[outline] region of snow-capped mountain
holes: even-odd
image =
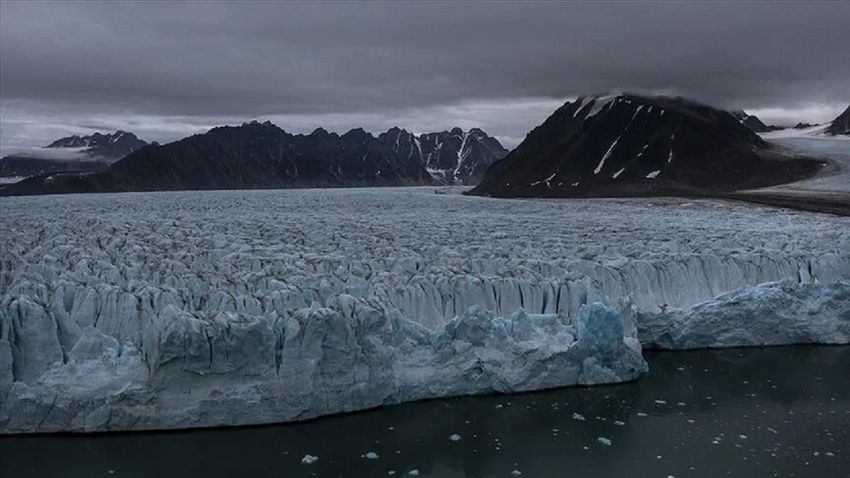
[[[378,141],[390,147],[400,158],[421,163],[437,183],[473,185],[478,183],[486,170],[491,164],[507,155],[508,151],[496,140],[478,128],[474,128],[466,132],[457,127],[449,131],[427,133],[416,136],[403,129],[393,128],[378,136]]]
[[[826,133],[832,135],[845,135],[850,136],[850,105],[841,115],[840,115],[834,120],[826,130]]]
[[[773,125],[767,125],[760,120],[757,116],[749,114],[742,110],[732,111],[732,115],[744,125],[756,133],[763,133],[782,129],[783,128]]]
[[[0,161],[0,177],[21,177],[62,172],[91,172],[103,170],[111,164],[148,144],[132,133],[119,130],[112,134],[95,133],[89,136],[75,135],[61,138],[44,147],[3,157]]]
[[[471,194],[505,197],[518,196],[616,196],[690,193],[725,191],[786,182],[815,173],[824,163],[807,159],[782,159],[771,147],[730,113],[680,98],[620,95],[582,97],[559,108],[542,124],[530,132],[524,141],[506,157],[494,164]]]
[[[447,132],[423,134],[418,137],[402,129],[393,128],[375,137],[361,128],[339,135],[320,128],[308,135],[293,135],[269,122],[261,123],[255,121],[234,127],[224,126],[165,145],[148,147],[129,155],[101,173],[84,175],[40,176],[3,190],[3,194],[32,194],[95,191],[127,191],[331,187],[424,185],[468,183],[478,180],[488,166],[508,152],[495,140],[476,128],[466,133],[457,128]],[[76,139],[68,144],[79,144]]]
[[[58,139],[46,147],[49,148],[86,148],[83,150],[92,156],[97,156],[109,159],[119,159],[149,144],[132,133],[119,130],[112,134],[105,134],[95,133],[89,136],[83,136],[75,135]]]
[[[474,128],[466,133],[459,128],[455,128],[450,131],[446,131],[421,135],[418,140],[422,147],[423,159],[429,172],[437,178],[444,178],[448,182],[469,185],[478,183],[488,167],[496,161],[506,156],[509,152],[494,138],[490,137],[480,129]]]

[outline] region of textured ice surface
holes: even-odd
[[[645,345],[673,349],[816,343],[823,344],[850,344],[850,282],[837,282],[829,284],[800,284],[788,281],[741,289],[697,305],[687,310],[664,313],[639,313],[640,333],[641,342]]]
[[[634,379],[644,368],[633,320],[652,322],[687,315],[691,307],[731,291],[784,279],[821,288],[850,278],[850,225],[846,218],[713,202],[664,199],[543,201],[505,200],[434,194],[432,188],[89,195],[2,198],[0,265],[0,432],[117,430],[247,424],[293,420],[423,398],[490,392],[511,392],[582,383],[603,383]]]

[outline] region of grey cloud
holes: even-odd
[[[83,160],[95,160],[98,158],[92,158],[83,151],[87,148],[49,148],[27,147],[19,147],[17,148],[10,148],[4,151],[4,155],[15,155],[33,157],[50,160],[68,160],[72,159]]]
[[[850,100],[846,79],[850,77],[850,2],[733,2],[495,3],[415,3],[411,2],[329,3],[247,3],[85,2],[41,3],[1,2],[0,7],[0,101],[34,116],[43,113],[88,118],[116,116],[184,118],[186,128],[218,118],[280,117],[298,123],[342,115],[352,119],[380,116],[380,125],[398,116],[444,113],[471,104],[505,104],[506,119],[479,118],[481,127],[510,121],[512,104],[521,112],[528,98],[560,100],[581,94],[619,89],[641,92],[672,92],[728,108],[810,110],[818,105],[846,105]],[[502,135],[520,139],[530,126],[519,120]],[[433,116],[449,128],[455,118]]]

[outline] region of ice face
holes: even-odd
[[[850,282],[838,282],[827,284],[800,284],[790,281],[784,281],[745,288],[721,295],[715,299],[698,304],[689,309],[657,314],[639,313],[637,319],[640,324],[641,342],[650,347],[677,349],[790,344],[850,344]]]
[[[174,193],[4,198],[0,242],[0,428],[2,432],[119,430],[249,424],[295,420],[423,398],[479,393],[521,391],[582,383],[606,383],[634,379],[645,367],[636,338],[640,328],[686,316],[692,308],[728,292],[786,278],[814,289],[850,279],[848,219],[702,201],[650,200],[507,201],[452,195],[435,195],[430,188]],[[805,307],[809,294],[796,299]]]

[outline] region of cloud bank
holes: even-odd
[[[847,80],[850,76],[850,2],[723,2],[481,3],[422,2],[318,3],[81,2],[47,3],[1,2],[0,7],[0,146],[32,145],[55,139],[54,131],[106,126],[133,131],[148,140],[168,140],[218,124],[249,119],[270,119],[289,131],[320,126],[341,131],[360,126],[377,131],[396,125],[412,130],[440,130],[464,125],[481,127],[511,146],[567,98],[615,89],[679,94],[722,107],[763,112],[767,122],[826,121],[850,102]]]

